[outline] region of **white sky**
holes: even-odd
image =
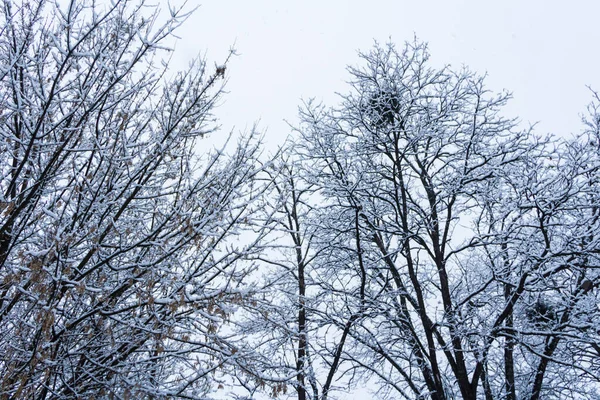
[[[476,72],[488,74],[488,87],[496,91],[508,88],[515,96],[507,110],[507,116],[518,116],[526,123],[539,122],[537,133],[550,132],[563,135],[581,130],[580,115],[592,98],[586,84],[600,90],[599,60],[600,32],[600,1],[513,0],[493,1],[478,0],[462,1],[391,1],[375,0],[365,1],[207,0],[189,0],[189,6],[201,6],[178,33],[181,38],[176,47],[176,68],[185,68],[188,59],[197,54],[206,54],[211,64],[224,58],[233,43],[240,54],[228,66],[228,94],[218,113],[224,129],[243,130],[259,120],[269,144],[280,142],[290,131],[284,119],[294,123],[301,98],[314,97],[331,105],[337,101],[334,92],[347,92],[345,65],[358,63],[357,50],[369,50],[375,40],[385,42],[390,39],[400,46],[415,36],[429,43],[433,64],[467,65]]]

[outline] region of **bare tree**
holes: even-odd
[[[321,212],[315,205],[320,194],[306,178],[305,167],[295,156],[293,149],[294,145],[290,142],[279,154],[278,158],[267,170],[272,187],[269,205],[264,208],[265,212],[264,224],[271,226],[269,240],[265,243],[264,252],[258,257],[261,267],[257,279],[257,294],[250,305],[246,304],[247,315],[239,322],[239,332],[257,353],[252,369],[259,391],[269,385],[268,391],[271,396],[314,400],[327,399],[332,392],[348,389],[352,381],[344,376],[345,358],[343,350],[349,338],[349,330],[360,315],[353,302],[332,304],[331,290],[335,287],[327,281],[331,276],[331,263],[339,264],[343,261],[336,256],[344,254],[347,247],[344,243],[343,250],[339,249],[340,241],[332,239],[330,230],[324,228],[331,214]],[[354,311],[347,315],[339,312],[338,307]],[[360,245],[361,232],[356,230],[356,241]],[[354,274],[353,268],[346,268],[349,273]],[[252,391],[251,385],[245,384],[247,388]],[[351,264],[355,261],[346,257]]]
[[[219,329],[249,292],[242,281],[249,270],[237,262],[248,257],[262,231],[253,224],[254,202],[265,186],[255,179],[259,172],[257,140],[249,136],[228,156],[221,152],[195,156],[198,140],[215,129],[211,110],[221,94],[224,66],[211,72],[202,60],[195,61],[188,71],[169,77],[164,53],[175,29],[186,19],[187,13],[173,8],[165,19],[146,4],[118,0],[103,8],[92,1],[72,1],[62,8],[56,3],[42,0],[18,3],[3,0],[0,33],[0,397],[5,398],[172,397],[201,398],[210,388],[209,374],[241,362],[243,354]],[[238,242],[239,234],[252,225],[252,235]]]
[[[598,328],[597,289],[598,283],[597,238],[597,148],[598,114],[593,108],[586,135],[569,142],[535,136],[529,131],[517,130],[516,122],[499,114],[510,95],[488,93],[482,78],[469,71],[429,67],[427,47],[415,41],[399,52],[393,45],[379,46],[361,56],[365,67],[350,68],[352,90],[335,109],[309,103],[301,112],[297,156],[310,167],[303,178],[318,189],[322,236],[330,258],[317,261],[330,273],[322,276],[327,282],[329,324],[338,328],[338,336],[350,341],[340,356],[353,365],[346,373],[360,373],[380,381],[380,396],[439,399],[594,398],[598,395]]]

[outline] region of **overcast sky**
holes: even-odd
[[[400,45],[414,36],[429,43],[433,64],[467,65],[474,71],[488,74],[488,87],[494,90],[509,89],[515,96],[506,114],[519,117],[526,123],[539,122],[538,131],[565,134],[581,130],[580,115],[591,98],[587,85],[600,90],[599,60],[600,30],[598,26],[600,1],[448,1],[367,1],[190,0],[188,4],[201,6],[179,32],[181,40],[177,43],[175,61],[178,68],[186,67],[188,58],[205,51],[210,63],[221,61],[233,43],[240,54],[228,66],[228,96],[218,112],[223,128],[241,130],[259,120],[270,144],[278,142],[290,132],[283,120],[295,121],[300,98],[314,97],[334,105],[336,91],[347,91],[344,81],[349,78],[344,66],[358,63],[357,50],[369,50],[375,40],[382,42],[391,40]]]

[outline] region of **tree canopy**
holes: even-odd
[[[228,60],[213,69],[200,57],[185,71],[174,73],[169,66],[168,45],[189,14],[183,9],[171,9],[168,16],[142,2],[118,0],[108,4],[74,0],[64,5],[44,0],[18,3],[3,0],[0,21],[0,397],[48,399],[95,398],[287,398],[327,400],[364,385],[381,399],[595,399],[600,397],[600,183],[600,99],[595,93],[580,134],[569,138],[540,134],[503,114],[511,94],[489,92],[483,77],[465,68],[437,67],[431,64],[426,44],[415,40],[400,46],[375,44],[349,71],[348,91],[332,106],[306,101],[287,143],[273,155],[266,154],[255,131],[240,134],[227,149],[209,151],[202,147],[206,135],[223,135],[212,112],[223,93]]]

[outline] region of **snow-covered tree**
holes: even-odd
[[[0,398],[200,398],[210,390],[210,375],[242,362],[243,352],[219,329],[236,307],[246,301],[247,290],[242,281],[250,265],[237,262],[249,257],[262,230],[254,224],[255,201],[265,187],[255,179],[261,168],[257,162],[258,142],[251,134],[227,155],[223,152],[198,152],[204,136],[216,130],[211,112],[222,92],[224,65],[212,70],[203,60],[196,60],[185,73],[171,74],[166,61],[174,30],[186,19],[187,12],[172,8],[166,17],[148,4],[119,0],[101,5],[93,1],[71,1],[64,5],[46,0],[17,2],[3,0],[0,23]]]
[[[356,315],[343,323],[349,327],[340,335],[331,327],[330,294],[335,285],[330,284],[331,274],[324,266],[324,252],[330,252],[330,246],[321,242],[330,240],[329,230],[324,227],[330,215],[320,211],[322,204],[317,205],[319,194],[307,180],[306,170],[294,152],[294,145],[289,143],[267,170],[271,184],[270,206],[264,209],[265,216],[263,224],[269,226],[269,240],[264,242],[264,250],[257,260],[261,266],[256,285],[256,295],[251,303],[245,305],[245,312],[238,322],[238,331],[257,353],[252,366],[254,385],[244,385],[252,391],[261,391],[261,386],[269,385],[270,396],[314,400],[327,399],[329,394],[342,388],[346,391],[353,382],[347,379],[340,380],[340,368],[345,360],[343,349],[348,340],[348,330],[356,319]],[[340,264],[343,260],[328,254],[333,263]],[[342,306],[353,306],[349,303]]]
[[[598,178],[598,110],[592,106],[585,134],[570,141],[535,136],[530,130],[519,130],[516,122],[500,114],[510,95],[490,93],[485,87],[483,78],[465,69],[433,68],[425,45],[415,41],[399,51],[392,45],[379,46],[361,56],[364,66],[351,68],[351,93],[343,95],[339,106],[330,108],[310,103],[303,108],[294,151],[304,167],[302,178],[319,197],[312,205],[314,236],[311,243],[315,256],[312,267],[322,280],[320,318],[332,338],[348,340],[340,357],[345,365],[338,373],[341,378],[361,376],[379,381],[379,396],[413,399],[485,398],[490,399],[590,399],[599,397],[600,375],[598,288],[600,284],[599,263]]]
[[[305,224],[310,213],[310,209],[304,201],[312,192],[296,175],[295,165],[291,162],[287,151],[281,151],[278,158],[267,170],[272,182],[270,207],[264,208],[265,218],[264,224],[271,226],[268,244],[260,258],[261,268],[257,280],[258,294],[252,304],[246,306],[247,313],[240,319],[239,331],[260,355],[260,361],[255,362],[254,369],[257,382],[272,383],[272,395],[287,394],[289,386],[294,388],[299,400],[313,399],[318,390],[312,365],[307,319],[313,307],[307,292],[311,285],[310,267],[312,256],[310,250],[312,232],[310,227]]]

